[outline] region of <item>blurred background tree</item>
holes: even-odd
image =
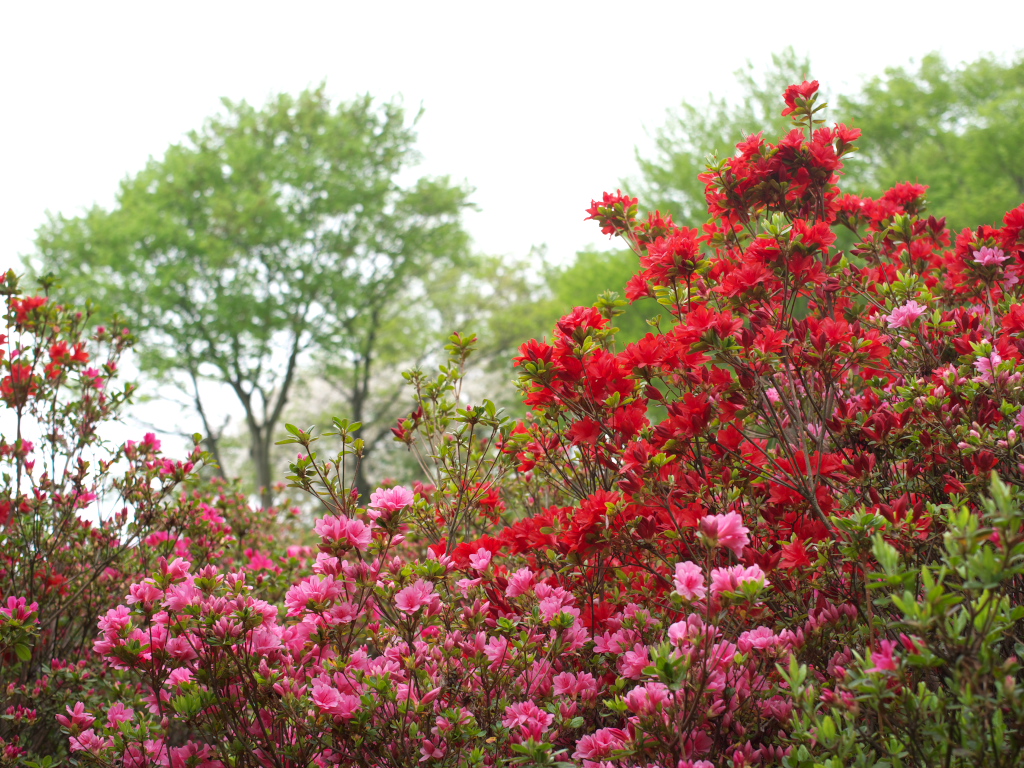
[[[399,177],[416,159],[413,126],[398,103],[375,104],[369,96],[333,107],[320,87],[296,96],[280,95],[261,109],[224,100],[225,111],[122,184],[112,211],[95,207],[82,217],[51,216],[36,240],[43,271],[56,272],[68,293],[91,297],[107,310],[117,310],[138,336],[142,372],[183,391],[198,413],[208,446],[222,465],[219,442],[227,424],[204,382],[212,381],[228,387],[243,409],[251,459],[264,507],[271,505],[271,484],[281,473],[271,467],[271,452],[285,407],[305,366],[315,361],[343,395],[348,417],[358,421],[370,415],[375,368],[384,360],[420,354],[434,328],[423,317],[450,298],[429,290],[438,272],[470,262],[469,242],[461,221],[470,191],[443,178],[400,184]]]
[[[869,80],[858,93],[838,96],[837,118],[862,130],[866,139],[859,142],[860,151],[851,158],[846,186],[852,190],[875,195],[901,181],[912,181],[928,185],[927,199],[931,208],[944,214],[953,229],[994,223],[1024,200],[1024,60],[1022,53],[1008,63],[989,57],[953,68],[936,53],[923,58],[916,71],[902,67],[887,69],[884,75]]]
[[[900,181],[918,182],[929,186],[927,197],[932,209],[942,211],[953,228],[993,223],[1024,199],[1024,74],[1024,54],[1006,62],[988,56],[953,68],[938,53],[926,56],[916,70],[896,66],[867,81],[857,93],[833,95],[826,119],[860,128],[865,136],[844,170],[843,189],[860,194],[878,195]],[[710,155],[731,155],[737,142],[754,132],[783,133],[790,127],[776,104],[786,85],[814,77],[812,63],[789,48],[772,58],[772,65],[759,75],[752,64],[735,73],[743,93],[739,104],[711,97],[704,107],[683,102],[654,133],[655,152],[651,158],[636,154],[641,178],[622,185],[647,208],[673,214],[677,224],[699,227],[707,220],[703,186],[697,179]]]
[[[668,111],[665,123],[654,131],[655,155],[647,159],[637,150],[636,157],[641,175],[639,180],[623,182],[623,189],[639,199],[645,209],[671,213],[676,224],[699,228],[707,221],[707,210],[704,186],[697,177],[706,170],[709,156],[725,157],[733,154],[738,143],[752,133],[763,131],[769,135],[784,135],[792,126],[791,120],[780,115],[779,100],[788,85],[801,82],[811,77],[811,67],[808,59],[789,48],[772,56],[772,66],[759,73],[752,63],[734,73],[743,93],[738,103],[710,95],[705,107],[683,102],[676,111]]]

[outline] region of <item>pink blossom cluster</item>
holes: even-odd
[[[113,666],[142,676],[145,693],[137,738],[125,739],[120,728],[137,713],[117,702],[98,714],[78,704],[60,719],[76,752],[133,765],[186,764],[218,767],[218,744],[195,737],[184,744],[169,742],[160,724],[208,690],[230,703],[232,721],[267,755],[285,746],[327,765],[357,760],[367,747],[359,735],[369,728],[401,741],[412,763],[430,763],[467,748],[495,702],[500,702],[501,749],[555,740],[585,766],[619,765],[611,756],[657,724],[690,723],[681,764],[701,765],[710,747],[701,722],[731,713],[736,722],[783,711],[785,705],[766,676],[797,638],[760,627],[733,635],[693,613],[681,620],[633,602],[614,612],[599,626],[586,624],[578,596],[550,574],[525,565],[511,572],[484,547],[476,547],[461,570],[448,555],[432,555],[425,560],[393,555],[400,533],[384,531],[371,537],[372,516],[365,523],[357,517],[333,516],[316,521],[322,547],[306,576],[287,589],[284,614],[259,596],[246,571],[223,571],[212,565],[194,569],[184,557],[159,561],[154,575],[132,585],[125,602],[101,617],[95,648]],[[733,565],[706,570],[690,561],[675,565],[676,592],[693,602],[738,589],[749,580],[768,590],[769,582],[757,566]],[[616,695],[596,658],[605,658],[626,685],[620,691],[626,714],[618,726],[579,731],[575,723],[589,718]],[[739,513],[728,513],[701,526],[712,553],[720,546],[735,554],[750,540]],[[687,663],[703,681],[697,698],[689,688],[674,691],[650,677],[649,669],[667,650],[670,663]],[[294,702],[287,708],[268,708],[263,689]],[[729,625],[732,607],[717,606],[711,611]]]

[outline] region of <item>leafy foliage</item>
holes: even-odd
[[[282,94],[261,110],[225,100],[226,115],[215,118],[122,185],[114,211],[94,209],[81,218],[54,217],[40,233],[38,245],[45,269],[59,272],[71,292],[92,297],[122,313],[139,335],[142,369],[177,384],[195,404],[214,455],[221,426],[203,394],[203,379],[227,386],[242,406],[264,504],[269,507],[271,482],[270,446],[301,366],[314,358],[330,360],[324,372],[343,383],[352,415],[361,419],[371,393],[373,367],[382,353],[379,328],[393,326],[422,286],[427,274],[466,257],[468,241],[459,221],[468,193],[444,179],[421,179],[403,187],[397,179],[414,159],[414,131],[397,103],[375,106],[369,97],[333,107],[321,88],[292,97]],[[423,344],[421,325],[411,319],[400,336],[408,350]]]
[[[838,96],[837,120],[858,127],[868,138],[844,169],[846,190],[876,196],[901,182],[920,183],[929,186],[928,203],[946,217],[953,231],[980,223],[993,224],[1024,198],[1024,172],[1020,155],[1024,74],[1024,60],[1020,56],[1005,62],[989,56],[954,68],[935,53],[926,56],[915,70],[897,66],[866,82],[858,92]],[[705,108],[684,102],[655,133],[656,154],[650,158],[638,157],[642,179],[634,185],[649,208],[672,214],[679,223],[699,228],[705,222],[703,187],[697,178],[708,154],[723,158],[747,134],[760,130],[777,133],[787,129],[774,107],[775,97],[788,83],[803,80],[810,65],[790,48],[775,56],[760,80],[753,75],[753,65],[736,73],[743,94],[737,106],[724,99],[711,99]]]
[[[992,224],[1000,220],[1004,212],[1017,206],[1024,197],[1024,161],[1017,150],[1024,138],[1024,56],[1004,63],[990,56],[953,68],[935,53],[923,58],[916,72],[896,67],[866,83],[859,93],[839,98],[839,114],[870,136],[862,154],[850,167],[853,188],[876,194],[900,182],[909,181],[929,185],[928,204],[945,215],[954,230],[979,223]]]

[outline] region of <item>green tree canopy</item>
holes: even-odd
[[[759,75],[751,63],[735,73],[744,94],[737,105],[724,98],[709,97],[707,105],[702,107],[683,102],[677,111],[669,109],[665,124],[654,131],[656,153],[652,159],[636,154],[642,177],[637,182],[623,181],[623,188],[639,198],[645,208],[672,214],[676,224],[699,227],[708,219],[704,186],[696,177],[705,171],[710,156],[725,157],[733,154],[737,143],[752,133],[763,131],[771,135],[787,133],[791,126],[789,119],[781,116],[780,96],[788,85],[801,82],[808,77],[811,68],[808,59],[797,55],[791,47],[772,57],[772,67]]]
[[[228,386],[243,408],[257,477],[268,505],[273,473],[269,457],[277,426],[302,364],[313,359],[331,360],[333,372],[345,378],[352,415],[359,420],[380,348],[379,327],[392,323],[425,295],[422,286],[431,272],[467,258],[468,240],[460,220],[469,192],[441,177],[400,185],[399,174],[415,160],[413,126],[398,103],[376,105],[369,96],[333,107],[321,87],[296,96],[280,95],[261,109],[224,100],[225,114],[214,118],[122,184],[113,210],[94,208],[81,218],[54,217],[40,231],[37,243],[44,270],[57,273],[71,292],[96,298],[106,308],[116,308],[139,335],[142,370],[181,388],[192,399],[216,455],[219,419],[202,393],[201,382],[209,379]],[[420,343],[419,333],[407,333],[408,344]]]
[[[844,190],[875,196],[902,181],[918,182],[929,186],[927,199],[934,210],[941,210],[954,228],[994,222],[1024,199],[1024,81],[1024,54],[1006,63],[990,56],[953,68],[936,53],[925,57],[916,71],[898,67],[868,81],[857,93],[837,96],[826,118],[862,129],[864,136],[844,170]],[[741,139],[760,130],[774,135],[790,128],[780,113],[777,100],[787,85],[813,77],[812,64],[790,48],[773,57],[772,65],[758,78],[751,64],[736,74],[744,95],[738,104],[712,97],[704,108],[683,102],[654,133],[656,151],[652,158],[638,157],[642,178],[623,185],[648,208],[674,214],[676,223],[699,227],[706,219],[703,185],[697,180],[709,154],[729,155]]]
[[[950,67],[937,53],[925,57],[916,71],[893,67],[867,82],[859,93],[838,98],[838,114],[842,121],[862,129],[865,139],[859,142],[860,152],[851,159],[846,187],[875,195],[902,181],[911,181],[928,185],[927,199],[931,208],[943,212],[954,229],[995,222],[1024,199],[1024,54],[1005,64],[991,56],[957,67]]]

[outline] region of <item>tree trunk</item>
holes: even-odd
[[[265,425],[264,429],[259,429],[251,434],[252,439],[250,453],[256,472],[257,486],[260,499],[260,504],[263,509],[268,509],[272,507],[274,498],[273,487],[275,480],[273,476],[270,452],[272,443],[264,433],[265,428],[271,425]]]

